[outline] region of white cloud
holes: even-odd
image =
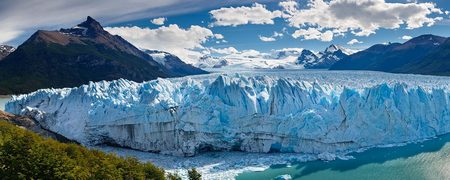
[[[305,49],[301,48],[283,48],[281,49],[275,49],[277,50],[272,49],[271,52],[271,57],[275,59],[276,59],[283,56],[295,56],[297,57],[301,55],[301,52]]]
[[[3,43],[8,42],[12,40],[18,36],[23,33],[23,31],[17,30],[8,29],[4,29],[0,28],[1,33],[0,34],[0,44],[5,44]]]
[[[201,56],[200,52],[195,50],[201,49],[205,49],[202,44],[214,36],[213,32],[209,29],[202,27],[194,25],[187,29],[183,29],[176,25],[173,24],[168,26],[163,26],[156,29],[145,28],[135,27],[108,27],[104,29],[109,32],[120,36],[129,41],[135,45],[140,48],[149,49],[154,49],[166,51],[174,54],[178,56],[188,63],[194,63],[197,58]]]
[[[356,39],[353,39],[348,42],[346,43],[349,45],[359,44],[363,43],[363,42]]]
[[[284,13],[287,13],[282,15],[285,16],[289,17],[289,16],[294,14],[298,12],[298,3],[295,1],[291,0],[289,1],[284,1],[279,3],[279,6],[282,7]]]
[[[284,36],[283,33],[280,33],[275,31],[272,37],[283,37]]]
[[[319,0],[310,0],[306,9],[298,9],[296,4],[293,0],[286,3],[278,3],[283,8],[284,16],[291,27],[301,28],[296,34],[301,34],[311,39],[319,39],[319,33],[310,29],[306,30],[302,29],[312,27],[321,32],[325,33],[331,30],[335,34],[340,34],[350,32],[358,36],[367,36],[375,33],[375,31],[381,28],[390,29],[396,29],[401,27],[401,25],[406,25],[407,30],[432,25],[437,21],[441,20],[441,17],[429,17],[434,14],[442,14],[443,12],[432,3],[417,3],[413,2],[407,3],[389,3],[384,0],[333,0],[329,1]],[[311,36],[304,33],[313,33]]]
[[[164,24],[166,20],[166,18],[162,17],[158,18],[156,18],[151,20],[152,23],[156,25],[164,25]]]
[[[274,24],[273,18],[281,17],[281,11],[271,11],[267,9],[264,5],[255,3],[250,7],[245,6],[237,7],[222,8],[210,11],[210,13],[215,21],[212,25],[219,26],[234,26],[248,24]]]
[[[219,49],[213,48],[208,48],[212,53],[225,54],[226,54],[226,55],[239,53],[239,51],[233,47],[229,47],[225,48],[217,48]]]
[[[216,48],[210,47],[212,48],[206,48],[207,52],[204,52],[204,54],[209,54],[214,53],[224,55],[221,57],[234,58],[232,59],[251,58],[249,59],[258,58],[262,58],[267,57],[271,54],[261,52],[253,49],[248,49],[240,51],[233,47],[221,48]]]
[[[272,37],[259,36],[259,39],[264,42],[271,42],[276,41],[276,39]]]
[[[412,39],[412,37],[407,35],[403,36],[400,38],[404,40],[408,40]]]
[[[214,34],[214,37],[217,39],[222,39],[225,37],[221,34]]]
[[[265,55],[265,54],[253,49],[248,49],[250,50],[244,50],[238,54],[243,57],[252,58],[261,57]]]
[[[216,48],[210,47],[212,48],[206,48],[204,54],[209,54],[213,53],[225,55],[222,57],[232,57],[237,58],[235,57],[250,58],[257,58],[274,59],[278,58],[279,54],[282,53],[286,56],[299,56],[303,50],[303,48],[291,48],[273,49],[268,53],[261,52],[253,49],[248,49],[240,51],[233,47],[221,48]]]
[[[278,40],[275,38],[279,37],[283,37],[284,36],[283,33],[280,33],[275,31],[272,36],[269,37],[263,36],[260,35],[259,38],[261,41],[266,42],[272,42]]]
[[[295,31],[292,35],[292,37],[297,38],[295,39],[303,37],[306,40],[318,40],[328,42],[333,40],[333,36],[334,36],[333,32],[328,30],[322,33],[322,32],[315,28],[310,28],[306,29],[300,29]]]
[[[305,49],[301,48],[283,48],[281,49],[275,49],[277,50],[273,49],[271,51],[272,53],[285,52],[291,52],[300,53]]]

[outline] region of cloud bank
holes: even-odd
[[[357,36],[367,36],[375,33],[375,31],[381,28],[388,29],[395,29],[400,28],[403,24],[408,29],[413,29],[425,26],[431,26],[437,21],[441,20],[441,17],[430,17],[434,14],[442,14],[443,12],[432,3],[388,3],[383,0],[332,0],[328,2],[321,0],[310,0],[306,9],[297,9],[298,5],[293,1],[279,3],[285,13],[286,19],[290,26],[295,27],[300,29],[295,36],[303,36],[307,39],[317,39],[326,41],[330,38],[320,38],[319,32],[323,34],[328,33],[327,37],[330,36],[329,32],[333,32],[333,34],[340,34],[350,32]],[[306,31],[304,28],[308,28]]]
[[[156,29],[133,27],[108,27],[104,29],[112,34],[118,35],[140,48],[166,51],[174,54],[178,56],[188,63],[195,63],[197,59],[201,56],[200,50],[205,48],[201,45],[208,40],[216,37],[210,29],[194,25],[186,29],[180,28],[178,25],[172,24],[168,26],[162,26]]]
[[[243,6],[239,7],[233,7],[216,9],[209,12],[214,20],[212,25],[217,26],[235,26],[247,24],[274,24],[273,18],[281,17],[282,14],[281,11],[271,11],[267,9],[264,5],[255,3],[250,7]]]

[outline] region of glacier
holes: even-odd
[[[376,146],[409,142],[430,138],[450,132],[450,77],[443,77],[358,71],[311,71],[285,70],[259,71],[255,70],[236,73],[218,73],[177,78],[161,79],[140,83],[122,79],[114,81],[103,81],[72,88],[39,90],[29,94],[13,96],[6,106],[6,111],[15,114],[32,116],[45,128],[87,146],[106,144],[130,148],[145,151],[178,156],[192,156],[209,151],[237,151],[266,153],[273,152],[314,154],[322,156]]]

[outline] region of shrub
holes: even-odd
[[[190,169],[192,170],[188,170],[188,174],[189,180],[201,180],[201,174],[197,172],[198,171],[194,168]]]
[[[168,173],[167,175],[167,179],[170,180],[182,180],[182,179],[178,174],[174,173]]]
[[[45,139],[30,131],[15,126],[4,121],[0,121],[0,175],[1,179],[151,179],[158,180],[165,179],[165,173],[163,169],[157,167],[150,163],[142,163],[134,158],[121,158],[114,154],[108,154],[95,150],[91,150],[76,144],[69,144],[61,143],[51,139]]]

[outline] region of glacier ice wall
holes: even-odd
[[[369,72],[297,72],[250,72],[239,74],[214,74],[172,79],[162,79],[141,83],[121,79],[116,81],[91,83],[77,88],[55,89],[45,89],[26,95],[16,96],[5,106],[8,112],[33,116],[46,128],[86,145],[111,144],[147,151],[174,155],[191,156],[203,151],[232,150],[251,152],[293,152],[317,154],[327,152],[340,152],[379,145],[406,142],[433,137],[450,132],[450,78],[429,76],[403,75]]]

